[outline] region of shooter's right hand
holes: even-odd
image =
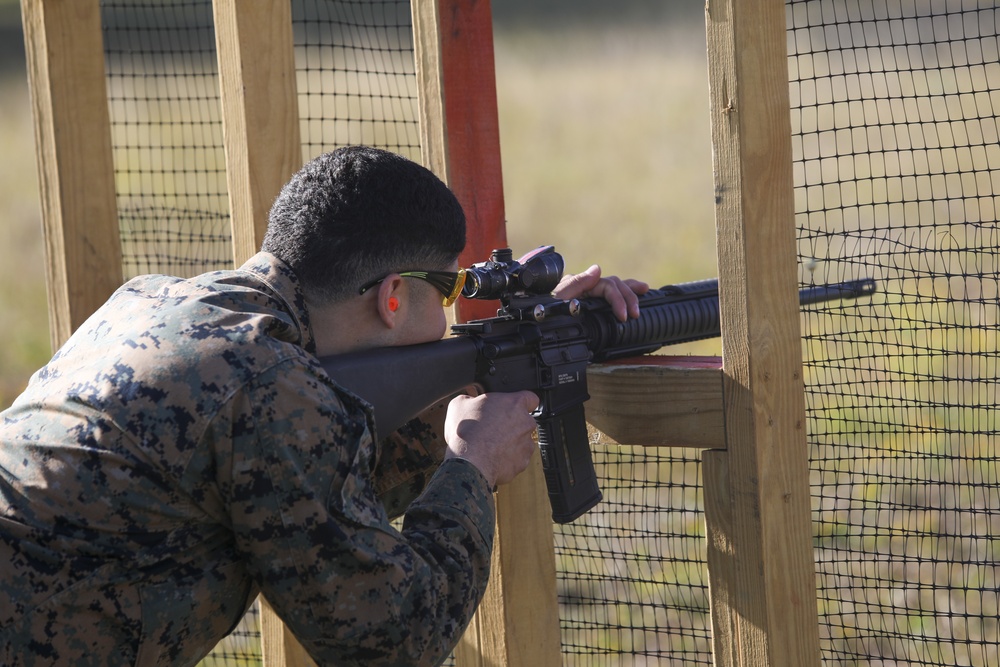
[[[478,468],[492,488],[510,482],[527,467],[537,446],[532,436],[536,425],[531,413],[538,408],[539,402],[537,395],[529,391],[515,392],[491,392],[477,396],[459,395],[450,402],[445,423],[445,439],[449,447],[444,459],[455,457],[467,460]]]

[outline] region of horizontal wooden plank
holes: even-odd
[[[725,449],[721,359],[716,357],[668,356],[652,355],[591,366],[588,370],[588,387],[591,398],[585,405],[587,421],[598,433],[593,435],[599,441],[642,446],[669,446]]]

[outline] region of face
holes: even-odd
[[[380,347],[409,345],[440,340],[447,330],[447,311],[442,305],[442,293],[431,284],[421,279],[398,276],[381,280],[356,298],[330,304],[310,303],[309,307],[318,357]],[[434,267],[441,270],[458,271],[457,259],[447,267]],[[387,308],[391,298],[398,304],[394,311]]]
[[[413,344],[440,340],[447,331],[447,320],[446,311],[441,302],[442,293],[426,281],[415,279],[406,279],[406,290],[409,296],[409,307],[399,326],[398,337],[399,345]],[[457,271],[458,265],[457,260],[442,270]]]
[[[447,328],[447,321],[444,308],[441,304],[440,293],[431,286],[423,283],[412,285],[408,291],[411,295],[408,311],[400,323],[398,333],[397,344],[404,345],[435,341],[442,338]]]

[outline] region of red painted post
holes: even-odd
[[[507,246],[504,209],[491,5],[488,1],[439,0],[441,72],[446,133],[448,183],[464,208],[468,223],[467,247],[460,260],[462,266],[484,261],[493,249]],[[458,317],[460,321],[496,315],[496,305],[493,301],[459,300]]]

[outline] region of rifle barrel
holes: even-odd
[[[803,289],[799,291],[799,299],[800,305],[808,305],[838,299],[853,299],[874,294],[877,290],[876,282],[871,277],[834,284],[817,286]]]

